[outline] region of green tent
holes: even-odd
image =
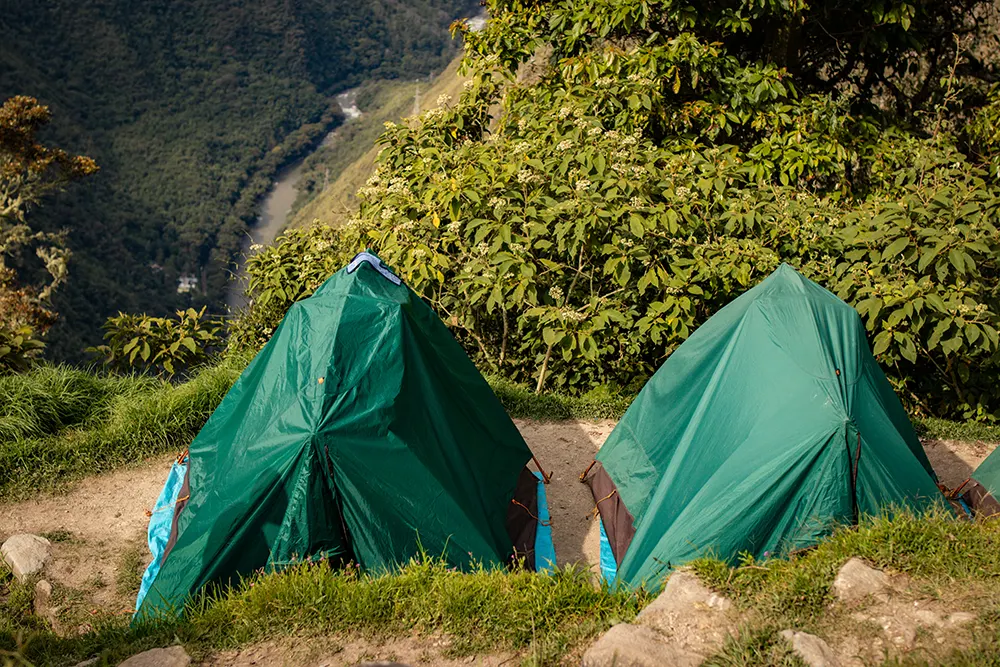
[[[991,518],[1000,515],[1000,469],[1000,448],[997,448],[981,463],[970,478],[954,490],[954,494],[961,494],[961,499],[978,517]]]
[[[733,562],[743,551],[759,558],[781,554],[813,544],[830,530],[832,522],[854,522],[859,514],[876,513],[890,505],[921,508],[941,498],[932,469],[902,406],[869,351],[861,318],[850,306],[784,264],[769,277],[718,312],[675,351],[642,390],[598,454],[585,479],[591,486],[614,558],[617,580],[627,585],[657,584],[670,569],[707,553]]]
[[[188,467],[175,493],[161,505],[174,515],[166,524],[162,553],[154,555],[138,614],[178,613],[187,599],[208,584],[225,584],[261,568],[273,570],[308,557],[354,562],[367,569],[384,570],[418,555],[421,549],[462,569],[479,562],[489,565],[510,564],[516,552],[530,565],[538,514],[536,477],[526,468],[532,453],[487,383],[435,313],[372,254],[363,253],[306,299],[292,306],[272,338],[238,380],[190,446]],[[155,545],[151,521],[150,546]]]

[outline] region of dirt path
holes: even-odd
[[[131,592],[118,584],[123,566],[141,570],[146,561],[145,538],[147,511],[154,505],[172,460],[168,455],[136,467],[86,479],[67,494],[11,504],[0,504],[0,542],[13,533],[25,532],[46,535],[53,540],[53,556],[47,575],[53,583],[77,592],[82,604],[111,613],[128,612]],[[516,420],[518,428],[552,479],[546,490],[553,522],[553,536],[559,565],[578,563],[596,572],[599,559],[599,529],[592,513],[594,503],[587,487],[577,479],[614,427],[614,421],[570,421],[548,422]],[[952,487],[964,481],[993,448],[991,444],[948,441],[928,441],[924,444],[930,461],[945,484]],[[129,574],[137,581],[135,572]]]

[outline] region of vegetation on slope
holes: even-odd
[[[375,144],[386,123],[396,122],[439,106],[443,97],[454,98],[460,95],[466,78],[457,74],[462,59],[458,56],[429,85],[423,82],[377,81],[359,91],[358,104],[364,115],[356,121],[342,128],[330,146],[319,149],[306,160],[306,170],[300,183],[300,197],[290,227],[303,227],[314,223],[336,227],[344,224],[356,213],[360,203],[356,194],[374,172],[379,149]]]
[[[189,297],[176,295],[177,276],[187,272],[200,278],[200,289],[189,298],[196,303],[220,304],[228,279],[227,267],[276,168],[316,141],[336,121],[330,96],[367,79],[420,76],[445,66],[455,53],[445,29],[451,20],[474,9],[468,0],[379,0],[375,2],[229,3],[159,1],[137,5],[116,0],[105,4],[8,2],[0,19],[0,97],[29,93],[51,107],[57,119],[50,135],[63,147],[93,156],[103,170],[90,182],[31,215],[31,224],[48,232],[69,227],[72,281],[54,304],[62,316],[52,334],[52,353],[58,358],[80,358],[84,345],[98,342],[100,324],[117,310],[160,313],[188,304]]]

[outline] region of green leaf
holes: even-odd
[[[196,344],[194,339],[190,337],[185,337],[179,342],[183,345],[188,348],[191,353],[196,353],[197,349]]]
[[[889,331],[883,331],[877,335],[874,342],[873,353],[874,356],[878,356],[882,354],[887,350],[892,337]]]
[[[904,238],[899,238],[894,241],[883,251],[882,256],[883,260],[899,255],[909,244],[909,239],[902,237]]]

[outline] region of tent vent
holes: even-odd
[[[391,272],[388,268],[384,266],[379,258],[370,252],[365,251],[358,254],[350,263],[347,268],[347,273],[351,275],[361,264],[366,262],[370,265],[389,281],[396,285],[402,285],[401,279]]]

